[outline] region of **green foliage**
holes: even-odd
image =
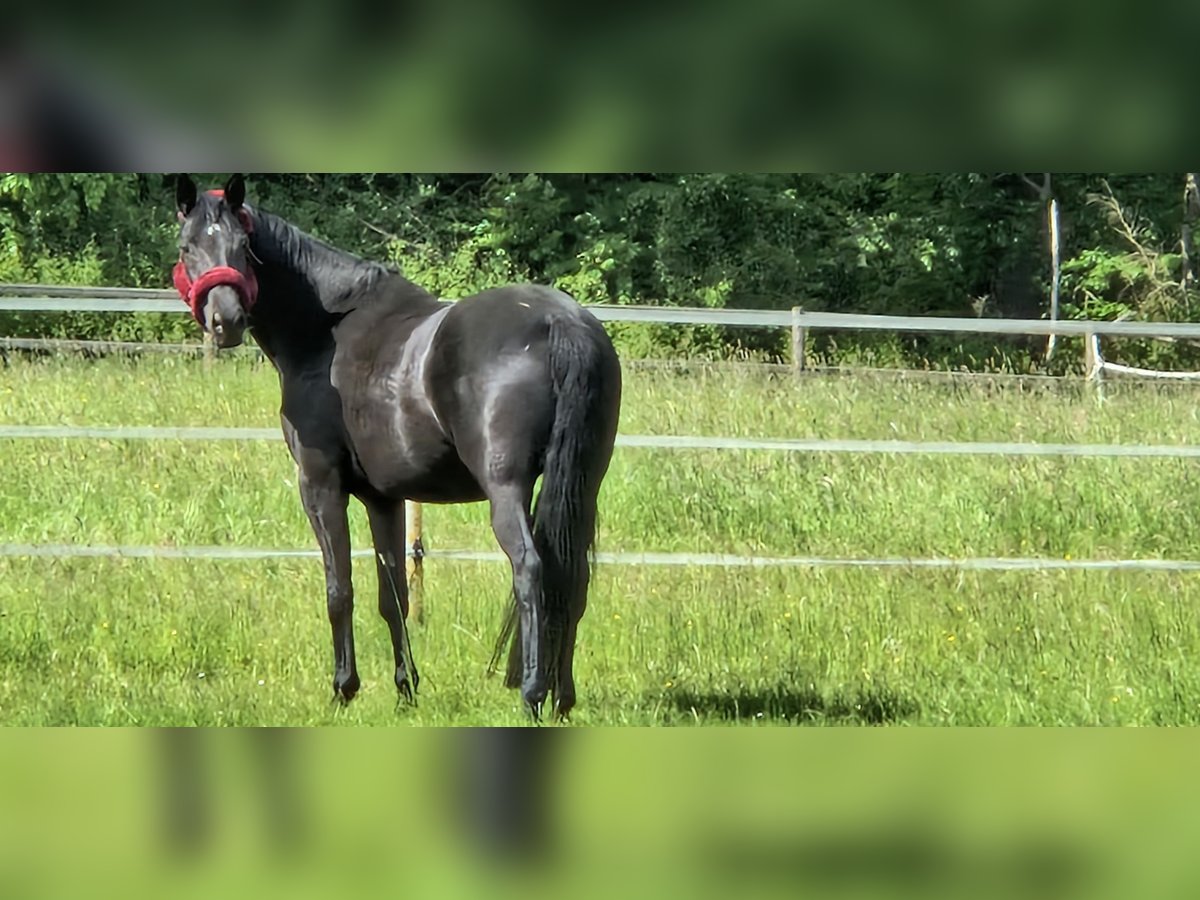
[[[457,297],[520,280],[554,284],[586,303],[653,304],[909,314],[1041,317],[1047,314],[1050,283],[1044,201],[1019,173],[886,174],[586,174],[548,173],[339,175],[298,173],[252,177],[250,199],[338,247],[398,265],[405,274],[441,296]],[[176,249],[171,180],[160,175],[0,174],[0,281],[167,287]],[[1182,175],[1058,175],[1051,182],[1062,211],[1062,314],[1068,316],[1191,319],[1196,307],[1181,282]],[[1003,363],[1020,371],[1042,369],[1040,342],[862,335],[815,336],[813,351],[827,362],[870,357],[912,367]],[[624,326],[612,329],[622,353],[632,357],[785,358],[789,350],[785,333],[687,326]],[[195,331],[182,317],[0,317],[4,334],[181,340]],[[1166,346],[1152,352],[1169,364],[1186,362],[1187,348]],[[201,184],[220,184],[220,176],[200,175]]]
[[[1086,249],[1062,265],[1062,287],[1068,299],[1063,305],[1063,309],[1071,318],[1089,318],[1105,320],[1131,315],[1136,307],[1136,297],[1130,295],[1145,277],[1145,271],[1136,258],[1128,254],[1115,253],[1107,249]]]
[[[49,283],[80,283],[74,280],[86,273],[97,284],[151,287],[166,285],[175,242],[172,192],[164,176],[103,174],[60,174],[6,175],[0,178],[0,244],[7,276],[13,269],[42,280],[61,279]],[[98,271],[87,269],[90,264],[98,267]]]
[[[433,245],[418,245],[410,248],[394,242],[389,248],[389,261],[397,265],[406,276],[440,297],[461,298],[484,290],[518,282],[530,280],[523,269],[519,269],[503,247],[497,247],[490,234],[490,223],[485,222],[476,227],[476,233],[459,244],[445,248]]]

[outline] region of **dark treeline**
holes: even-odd
[[[1010,173],[904,174],[644,174],[260,175],[250,178],[250,200],[336,245],[398,266],[407,276],[444,296],[459,296],[499,283],[523,280],[553,283],[586,302],[809,309],[907,314],[1041,317],[1049,313],[1052,280],[1048,201],[1059,204],[1062,317],[1193,319],[1190,227],[1196,212],[1186,173],[1137,175]],[[172,178],[161,175],[0,175],[0,281],[165,287],[176,252]],[[839,361],[1044,368],[1042,342],[828,334],[814,345],[817,353]],[[785,348],[784,335],[713,329],[630,327],[617,335],[626,353],[644,355],[779,355]],[[190,334],[186,317],[8,316],[0,320],[4,334],[176,340]],[[1180,346],[1151,345],[1126,351],[1142,360],[1180,362]]]

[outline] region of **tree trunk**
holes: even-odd
[[[1059,205],[1056,198],[1050,197],[1048,206],[1049,234],[1052,272],[1050,317],[1053,322],[1059,318],[1059,298],[1061,273],[1060,254]],[[1046,360],[1050,359],[1054,350],[1057,336],[1052,334],[1048,339],[1046,354]],[[1047,174],[1047,182],[1049,182],[1049,174]]]
[[[1195,274],[1193,267],[1194,254],[1193,237],[1195,221],[1200,214],[1200,190],[1198,190],[1196,173],[1186,173],[1184,193],[1183,216],[1181,231],[1181,250],[1182,260],[1180,285],[1186,294],[1194,285]]]
[[[1057,200],[1053,195],[1051,173],[1044,173],[1041,185],[1022,173],[1023,180],[1036,191],[1040,200],[1046,204],[1046,216],[1048,239],[1051,261],[1051,283],[1050,316],[1051,321],[1057,321],[1059,309],[1060,277],[1060,239],[1059,206]],[[1052,357],[1056,344],[1057,335],[1050,334],[1047,341],[1045,357],[1047,361]]]

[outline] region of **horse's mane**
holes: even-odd
[[[254,224],[251,248],[260,263],[279,267],[304,276],[315,289],[323,306],[333,313],[388,299],[433,300],[432,294],[405,278],[395,269],[336,248],[309,234],[274,214],[256,209],[252,213]]]

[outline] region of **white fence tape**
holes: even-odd
[[[798,439],[745,438],[713,436],[618,435],[618,447],[676,450],[720,450],[933,455],[996,455],[1040,457],[1143,458],[1200,458],[1200,445],[1134,445],[1010,442],[958,442],[802,438]],[[283,441],[280,430],[273,428],[182,426],[80,426],[58,425],[0,425],[0,439],[100,439],[116,441],[127,440],[192,440]]]
[[[602,552],[595,555],[598,563],[616,565],[716,568],[864,568],[925,569],[971,571],[1141,571],[1177,572],[1200,571],[1200,560],[1142,559],[1090,560],[1029,557],[927,558],[889,557],[867,558],[845,558],[810,556],[775,557],[701,553]],[[319,559],[319,550],[250,548],[217,546],[87,545],[64,543],[27,544],[23,543],[2,543],[0,547],[0,558],[110,558],[225,561],[249,561],[269,559]],[[506,557],[498,551],[433,550],[425,551],[424,559],[505,563]],[[353,550],[355,557],[372,557],[375,552],[369,549]]]

